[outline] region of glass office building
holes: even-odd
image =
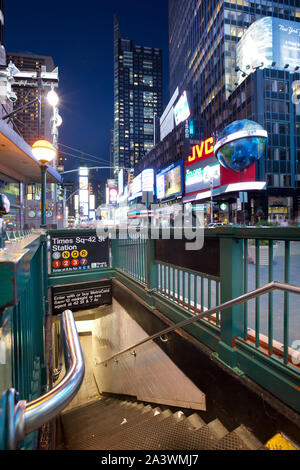
[[[114,131],[113,146],[115,171],[122,167],[133,168],[146,153],[154,147],[154,118],[162,114],[162,53],[160,49],[150,47],[136,46],[131,40],[123,39],[121,35],[117,19],[115,16],[114,21]]]
[[[4,0],[0,0],[0,49],[1,47],[0,56],[0,61],[1,65],[5,65],[5,60],[3,60],[3,58],[5,59],[4,39]]]
[[[17,113],[17,121],[15,124],[19,132],[27,143],[31,145],[38,139],[52,140],[51,133],[51,125],[52,109],[47,103],[46,96],[50,88],[41,87],[41,91],[42,99],[40,105],[37,101]],[[8,64],[11,60],[20,71],[27,71],[39,72],[44,65],[47,72],[52,72],[55,67],[52,57],[26,53],[17,53],[7,52],[7,62]],[[36,80],[27,79],[24,83],[21,82],[13,86],[13,90],[16,94],[18,98],[17,102],[13,105],[15,109],[34,100],[39,97],[39,88],[33,84]]]
[[[269,143],[266,159],[261,161],[256,168],[257,178],[268,181],[268,188],[261,203],[265,215],[272,213],[270,204],[285,204],[289,207],[282,212],[288,217],[300,216],[298,205],[299,183],[299,127],[300,123],[299,106],[295,105],[292,99],[294,82],[299,80],[300,52],[299,37],[300,23],[300,6],[297,0],[274,1],[270,0],[213,0],[209,2],[202,0],[169,0],[170,85],[170,95],[179,86],[190,91],[193,98],[193,117],[201,119],[205,124],[205,137],[216,136],[231,122],[240,119],[249,119],[261,123],[269,132]],[[251,63],[253,43],[255,36],[257,52]]]

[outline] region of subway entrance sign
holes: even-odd
[[[107,238],[102,238],[97,236],[96,231],[86,232],[80,232],[72,231],[72,233],[57,232],[50,235],[50,255],[51,273],[64,273],[77,271],[90,270],[109,267],[109,243]]]
[[[52,311],[53,315],[57,315],[68,309],[72,310],[74,312],[94,308],[105,305],[112,305],[112,281],[108,279],[101,279],[103,280],[82,283],[78,284],[71,284],[52,287]]]

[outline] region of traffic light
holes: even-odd
[[[131,184],[133,181],[134,177],[133,173],[129,173],[128,178],[128,184]]]

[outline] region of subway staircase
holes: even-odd
[[[57,423],[56,450],[63,450],[265,450],[264,445],[242,424],[230,433],[217,418],[206,424],[198,413],[191,410],[175,411],[165,407],[132,401],[132,399],[124,399],[101,397],[88,405],[61,414]]]

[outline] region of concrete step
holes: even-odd
[[[132,430],[136,428],[142,429],[147,427],[148,422],[154,423],[163,421],[168,415],[167,411],[162,411],[158,408],[153,409],[153,410],[143,413],[138,416],[133,420],[128,420],[123,426],[114,429],[113,433],[101,433],[101,438],[94,444],[90,445],[87,449],[107,450],[118,449],[120,448],[120,443],[122,443],[122,449],[129,449],[129,444],[127,444],[128,438],[130,441],[132,434]],[[143,442],[143,437],[140,433],[139,437],[139,441]]]
[[[145,404],[128,399],[121,400],[114,398],[101,398],[96,402],[81,409],[68,412],[61,416],[61,426],[60,435],[65,444],[58,444],[57,449],[78,450],[255,450],[265,448],[243,424],[230,433],[217,418],[206,424],[196,411],[187,417],[182,411],[173,412],[169,409],[162,409],[155,405]]]
[[[148,406],[137,407],[125,402],[121,403],[116,401],[105,407],[98,408],[96,404],[88,407],[88,410],[84,409],[76,413],[72,413],[62,416],[62,432],[64,436],[65,444],[65,448],[70,450],[85,449],[101,449],[100,443],[111,439],[113,435],[130,427],[156,417],[160,419],[162,412],[159,407],[152,408]],[[163,412],[163,418],[167,414]]]
[[[81,450],[84,443],[94,442],[95,438],[100,439],[105,438],[108,434],[109,438],[113,433],[119,431],[120,427],[129,424],[134,424],[139,420],[144,420],[147,413],[141,412],[141,409],[116,402],[110,402],[106,407],[95,404],[79,411],[62,416],[62,432],[64,436],[67,448],[72,449],[77,449],[77,444]],[[153,417],[154,413],[160,413],[161,411],[157,406],[154,410],[148,411],[149,417]]]
[[[263,445],[243,424],[236,429],[232,432],[227,434],[216,443],[213,448],[215,450],[258,450],[263,448]]]

